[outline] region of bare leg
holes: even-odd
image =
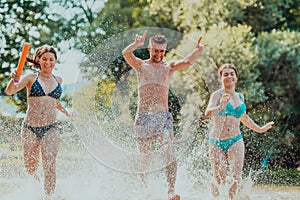
[[[212,183],[212,192],[213,196],[218,196],[219,194],[218,186],[221,185],[225,185],[226,177],[226,155],[223,150],[216,146],[212,144],[210,144],[209,149],[210,161],[214,178],[217,184],[217,185],[214,183]]]
[[[229,166],[230,174],[232,181],[232,182],[229,189],[229,198],[232,199],[236,197],[236,195],[240,192],[241,188],[242,173],[244,162],[244,143],[242,139],[241,139],[231,146],[227,153],[228,157]]]
[[[170,200],[179,200],[180,198],[180,196],[179,195],[175,195],[175,190],[174,192],[175,187],[177,170],[177,162],[175,157],[174,146],[174,136],[173,131],[169,131],[169,135],[167,137],[163,134],[168,134],[166,133],[162,133],[162,135],[158,137],[159,141],[161,144],[164,151],[166,162],[166,166],[167,164],[165,171],[168,184],[168,196]]]
[[[170,200],[179,200],[180,198],[180,196],[179,195],[175,195],[175,191],[174,191],[176,180],[177,167],[177,163],[175,159],[172,163],[166,166],[166,174],[168,185],[168,196]]]
[[[152,140],[150,139],[138,139],[137,141],[139,149],[139,151],[141,154],[141,171],[140,175],[142,182],[146,185],[147,183],[146,172],[150,163],[150,159],[151,157],[150,153]]]
[[[26,170],[28,174],[33,176],[36,180],[40,181],[39,177],[37,176],[36,172],[38,168],[39,161],[39,157],[41,142],[38,137],[35,136],[35,134],[26,128],[22,128],[21,135],[22,133],[22,138],[23,152],[24,162]]]
[[[60,141],[58,130],[54,128],[48,130],[42,140],[42,157],[45,180],[44,181],[44,188],[46,195],[50,195],[54,193],[55,192],[56,180],[56,160],[58,152],[58,149]]]

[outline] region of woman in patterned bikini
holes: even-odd
[[[219,194],[218,186],[225,185],[227,162],[229,169],[229,174],[231,178],[229,193],[229,198],[232,199],[236,197],[241,187],[242,172],[244,161],[244,155],[245,149],[240,127],[240,121],[249,128],[259,133],[263,133],[269,130],[274,124],[274,122],[270,122],[260,128],[246,113],[246,106],[243,95],[235,91],[235,86],[238,80],[236,67],[231,64],[223,64],[219,70],[219,77],[222,84],[222,88],[212,93],[205,114],[206,118],[213,118],[213,124],[209,136],[209,144],[210,142],[209,150],[210,160],[213,174],[215,181],[212,185],[212,190],[213,196],[218,196]]]
[[[23,122],[21,131],[24,156],[24,161],[27,172],[39,181],[37,173],[40,151],[42,156],[42,162],[44,173],[44,183],[45,199],[51,199],[51,196],[54,196],[56,183],[56,161],[60,139],[56,119],[56,108],[66,115],[71,116],[67,110],[60,104],[59,99],[62,93],[62,78],[53,75],[52,72],[55,66],[57,59],[57,54],[55,50],[52,46],[42,46],[37,48],[35,54],[31,57],[27,58],[27,62],[31,63],[35,68],[39,69],[39,74],[29,74],[25,76],[20,80],[20,75],[17,74],[16,71],[12,73],[12,78],[8,84],[6,90],[7,95],[11,95],[21,90],[25,87],[27,88],[27,103],[28,105],[25,118]]]

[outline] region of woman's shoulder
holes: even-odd
[[[24,79],[26,79],[33,80],[37,78],[38,74],[34,73],[32,73],[24,75]]]
[[[217,96],[220,97],[224,94],[223,93],[222,89],[219,89],[217,90],[213,92],[212,92],[211,96],[215,96],[213,97]]]
[[[236,90],[236,94],[243,100],[244,100],[244,96],[241,92],[237,92]]]
[[[61,85],[63,80],[62,77],[54,75],[53,75],[57,81],[58,81]]]

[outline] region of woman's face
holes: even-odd
[[[41,70],[48,71],[52,71],[55,66],[56,60],[54,53],[48,52],[46,52],[40,57],[39,62]]]
[[[224,87],[230,87],[235,86],[236,83],[238,79],[234,70],[235,69],[228,68],[224,68],[222,72],[221,81]]]

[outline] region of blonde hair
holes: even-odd
[[[221,79],[222,75],[224,69],[233,69],[237,77],[238,77],[237,69],[236,68],[233,64],[227,63],[225,64],[224,64],[220,67],[218,71],[219,79]]]
[[[35,52],[34,55],[27,57],[26,60],[28,62],[34,67],[38,69],[40,69],[40,65],[38,61],[39,59],[44,53],[49,52],[53,53],[55,57],[55,59],[57,59],[57,55],[56,51],[53,46],[43,45],[45,46],[38,47]]]

